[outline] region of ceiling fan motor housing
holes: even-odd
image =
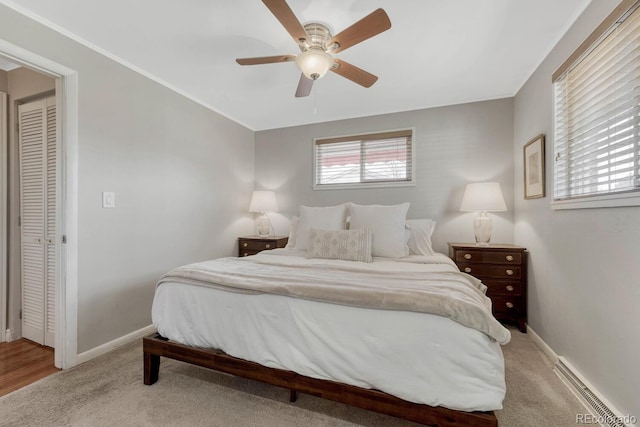
[[[303,50],[314,47],[327,51],[326,43],[332,36],[331,32],[327,26],[319,23],[312,22],[305,25],[304,26],[305,31],[310,39],[301,42],[301,46]]]

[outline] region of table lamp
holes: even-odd
[[[257,220],[257,229],[259,237],[269,237],[271,228],[271,223],[269,218],[267,215],[268,212],[278,212],[278,208],[274,192],[272,191],[254,191],[252,197],[249,209],[249,212],[256,213],[261,213]]]
[[[499,182],[483,182],[481,183],[470,183],[466,186],[461,205],[460,210],[464,212],[477,210],[478,214],[474,221],[474,229],[476,244],[478,246],[488,246],[491,238],[492,228],[492,220],[486,213],[490,211],[507,211],[506,205]]]

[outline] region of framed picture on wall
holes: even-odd
[[[527,199],[541,198],[545,196],[545,155],[544,144],[545,146],[544,134],[540,134],[524,146],[524,198]]]

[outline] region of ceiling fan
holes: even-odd
[[[295,97],[304,97],[310,94],[314,81],[324,76],[329,70],[367,88],[371,86],[377,81],[378,77],[331,55],[342,51],[391,28],[391,23],[387,14],[383,9],[378,9],[336,35],[332,35],[328,27],[320,23],[311,22],[303,26],[288,5],[285,0],[261,0],[279,21],[298,44],[302,52],[298,55],[282,55],[265,57],[243,58],[235,59],[239,65],[252,65],[287,62],[295,61],[297,66],[302,72],[296,92]]]

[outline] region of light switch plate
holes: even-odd
[[[102,207],[105,208],[115,208],[115,192],[103,192],[102,195]]]

